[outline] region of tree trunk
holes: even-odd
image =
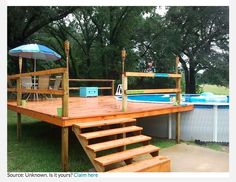
[[[193,59],[191,58],[189,58],[189,69],[187,66],[186,62],[179,56],[180,57],[180,61],[184,70],[185,74],[185,93],[188,94],[195,94],[196,92],[196,77],[195,68],[194,70],[195,66],[194,64],[193,66]]]
[[[190,93],[190,73],[189,69],[187,65],[187,62],[183,60],[181,56],[179,55],[178,55],[180,59],[181,65],[182,63],[182,68],[184,69],[184,73],[185,85],[185,93]]]
[[[190,74],[189,81],[190,79],[189,88],[189,93],[194,94],[196,93],[196,81],[195,76],[196,76],[195,72],[194,67],[190,65],[190,71],[189,76]]]
[[[185,71],[185,93],[190,93],[189,87],[190,83],[189,78],[189,70],[187,69],[183,70]]]
[[[195,94],[196,92],[196,74],[194,68],[194,66],[190,64],[190,68],[188,69],[184,69],[185,71],[185,93],[188,94]]]
[[[87,73],[87,78],[90,78],[90,68],[91,62],[90,57],[91,56],[87,55],[88,57],[86,59],[87,71],[86,75]]]

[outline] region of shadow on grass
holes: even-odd
[[[22,118],[22,139],[20,143],[16,139],[16,113],[9,111],[8,114],[8,171],[16,171],[21,172],[25,171],[27,172],[31,171],[38,172],[61,172],[60,164],[61,144],[61,128],[47,123],[37,121],[31,118],[24,116]],[[69,155],[70,171],[88,171],[92,166],[89,160],[83,150],[80,144],[73,133],[70,127],[69,144]]]

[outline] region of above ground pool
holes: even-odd
[[[182,94],[181,101],[181,105],[193,104],[195,109],[190,112],[185,112],[181,113],[181,140],[187,141],[191,141],[198,140],[208,142],[229,142],[229,96],[221,95],[215,95],[211,93],[208,92],[200,94]],[[139,118],[139,122],[140,126],[144,128],[146,133],[151,136],[161,137],[164,138],[175,139],[175,124],[176,114],[167,114],[169,115],[155,116],[144,118]],[[172,103],[177,94],[143,94],[141,95],[128,95],[128,101],[131,102],[160,103]],[[120,100],[123,98],[119,95],[118,98]]]

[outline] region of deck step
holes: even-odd
[[[169,172],[170,170],[170,159],[166,157],[162,156],[158,156],[156,157],[155,157],[131,164],[118,168],[108,171],[106,172]]]
[[[105,126],[115,124],[122,124],[131,122],[135,122],[136,120],[137,119],[129,118],[118,118],[120,119],[115,119],[103,120],[91,122],[85,122],[74,124],[75,127],[79,127],[81,129],[94,127]]]
[[[80,134],[80,136],[88,140],[88,139],[92,139],[101,137],[110,136],[118,134],[120,134],[132,132],[140,131],[144,128],[136,126],[135,126],[130,126],[128,127],[118,128],[105,130],[92,132]]]
[[[93,151],[93,152],[97,152],[114,148],[124,146],[135,143],[143,142],[151,140],[151,137],[150,137],[143,135],[139,135],[137,136],[130,137],[119,139],[113,140],[105,142],[89,145],[86,147],[89,149]]]
[[[153,145],[145,145],[147,146],[142,146],[138,148],[127,150],[120,152],[101,157],[95,158],[95,160],[98,164],[102,166],[106,166],[114,163],[123,161],[129,159],[133,158],[140,155],[154,153],[152,152],[157,152],[161,149]]]

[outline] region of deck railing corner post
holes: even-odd
[[[17,94],[17,106],[21,106],[22,104],[22,100],[21,85],[21,77],[18,77],[16,81],[17,81],[17,86],[16,90]],[[17,141],[21,141],[21,113],[17,113]]]
[[[63,74],[62,86],[63,88],[62,104],[62,116],[64,117],[68,117],[68,107],[69,91],[69,83],[68,74],[68,70],[66,69]]]
[[[115,80],[112,80],[111,83],[111,89],[112,87],[111,92],[113,93],[111,93],[113,97],[114,95],[114,88]]]
[[[128,85],[128,81],[127,77],[123,74],[122,75],[122,110],[124,113],[127,109],[127,91],[128,87],[127,89]]]
[[[17,94],[17,105],[20,106],[22,101],[22,94],[21,87],[22,89],[21,82],[21,77],[18,77],[16,81],[17,82],[17,86],[16,90]]]

